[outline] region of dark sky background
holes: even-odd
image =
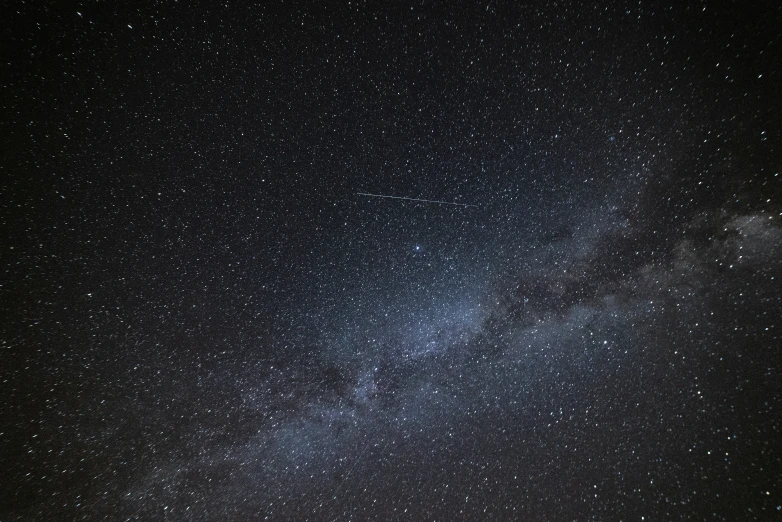
[[[214,3],[208,8],[183,1],[131,7],[112,2],[11,2],[3,5],[0,53],[0,250],[0,469],[1,520],[770,520],[782,512],[782,341],[782,70],[782,10],[777,2],[492,2],[309,2]],[[368,197],[359,192],[468,204],[474,207]]]

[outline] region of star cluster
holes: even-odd
[[[223,4],[208,9],[172,2],[151,7],[24,3],[8,8],[0,91],[6,147],[0,176],[2,240],[0,462],[0,517],[4,520],[680,520],[769,520],[782,510],[780,441],[782,274],[780,7],[770,5],[655,4],[615,1],[596,4],[491,2],[381,5],[362,2]]]

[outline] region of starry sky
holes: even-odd
[[[782,203],[782,9],[776,2],[503,2],[337,2],[154,2],[142,7],[113,2],[14,2],[4,5],[0,71],[0,230],[0,383],[0,519],[9,520],[770,520],[782,512]]]

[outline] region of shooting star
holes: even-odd
[[[465,207],[472,207],[477,208],[477,205],[443,201],[404,197],[387,195],[375,194],[358,192],[355,194],[364,196],[394,199],[413,201],[429,203],[448,205],[458,206]]]

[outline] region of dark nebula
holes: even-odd
[[[0,180],[1,313],[0,520],[427,520],[771,520],[782,516],[782,199],[782,7],[775,2],[485,2],[481,3],[227,2],[206,7],[173,1],[145,7],[113,2],[12,2],[5,6],[0,73],[3,149]]]

